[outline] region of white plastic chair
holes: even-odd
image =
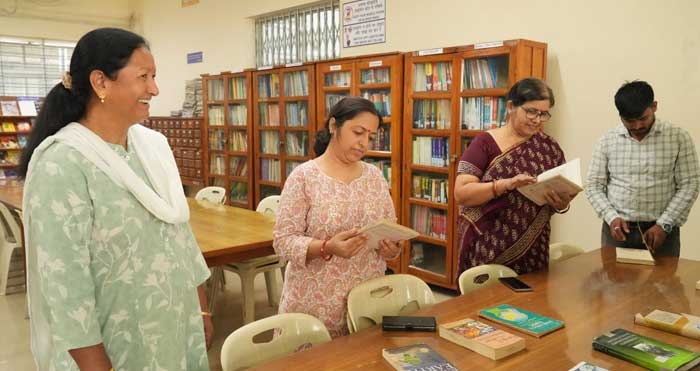
[[[12,257],[14,252],[22,247],[22,238],[21,229],[18,223],[18,217],[15,217],[5,204],[0,202],[0,224],[2,235],[0,235],[0,295],[6,295],[8,286],[20,286],[25,284],[24,279],[24,267],[13,270],[11,275],[11,269]],[[15,282],[10,285],[10,277]]]
[[[461,294],[465,294],[470,292],[493,284],[497,282],[499,277],[516,277],[519,275],[510,268],[506,266],[497,264],[487,264],[470,268],[466,270],[459,276],[458,281]]]
[[[549,258],[550,264],[560,262],[578,255],[582,254],[586,251],[579,246],[574,245],[560,242],[561,243],[556,243],[550,244],[549,249]]]
[[[323,323],[318,319],[310,315],[301,313],[283,313],[255,321],[237,329],[226,338],[221,350],[221,364],[224,371],[235,371],[253,367],[259,364],[291,353],[301,348],[305,348],[309,345],[317,345],[330,341],[331,337]],[[257,343],[253,341],[254,337],[272,330],[276,330],[276,336],[269,342]]]
[[[226,191],[223,187],[215,186],[210,186],[200,189],[195,196],[195,200],[205,200],[217,204],[224,204],[226,197]]]
[[[352,333],[382,323],[382,315],[404,315],[431,306],[435,303],[434,295],[427,284],[419,278],[408,274],[394,274],[375,278],[359,284],[352,289],[348,295],[347,304],[347,313],[348,327]]]
[[[277,306],[281,295],[280,288],[280,284],[277,279],[276,270],[280,269],[283,278],[286,262],[277,255],[272,254],[267,256],[227,264],[221,267],[225,270],[237,273],[241,281],[243,301],[243,323],[246,324],[255,320],[255,306],[254,283],[255,277],[260,273],[264,273],[266,283],[268,302],[271,306]],[[280,196],[274,195],[261,200],[257,207],[256,211],[276,217],[279,207],[279,200]]]

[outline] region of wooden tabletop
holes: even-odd
[[[22,209],[23,185],[23,181],[9,180],[0,181],[0,202],[4,203],[10,207],[20,210]]]
[[[195,237],[209,266],[216,266],[231,262],[274,254],[272,246],[272,232],[275,219],[252,210],[216,204],[205,201],[199,201],[189,198],[187,199],[190,209],[190,223]]]
[[[188,197],[188,202],[191,214],[190,223],[195,237],[209,266],[216,266],[236,261],[274,254],[272,246],[272,231],[274,224],[274,219],[252,210],[229,206],[213,204],[206,201],[197,201]],[[22,206],[23,187],[21,182],[8,181],[4,184],[0,184],[0,201],[13,208],[21,210]]]
[[[616,264],[614,249],[604,247],[553,265],[549,271],[519,276],[535,290],[528,293],[515,293],[499,283],[472,293],[447,300],[417,314],[436,316],[438,323],[445,323],[468,317],[478,319],[477,310],[505,303],[564,321],[565,327],[539,339],[487,320],[483,321],[522,337],[526,340],[526,349],[501,360],[494,361],[441,338],[435,333],[405,332],[382,332],[380,328],[375,327],[257,366],[258,370],[393,370],[381,357],[381,349],[423,342],[428,344],[461,370],[558,370],[567,370],[580,361],[588,361],[611,370],[644,370],[632,364],[593,350],[592,339],[604,332],[620,327],[695,351],[700,351],[699,341],[633,324],[635,313],[646,314],[655,309],[696,314],[700,313],[700,291],[696,292],[695,283],[700,277],[700,262],[673,258],[661,258],[657,266]]]

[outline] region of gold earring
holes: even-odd
[[[104,95],[100,95],[99,98],[101,103],[104,103],[105,101],[105,97]]]

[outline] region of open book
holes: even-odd
[[[363,227],[358,231],[367,235],[368,237],[367,246],[372,249],[379,249],[379,241],[384,240],[396,241],[403,240],[407,240],[419,236],[419,233],[412,229],[387,220],[379,220]]]
[[[582,186],[580,164],[580,159],[576,158],[564,164],[546,171],[537,176],[537,183],[520,187],[517,190],[541,207],[547,202],[543,195],[550,190],[554,190],[558,193],[564,193],[574,196],[583,190]]]
[[[640,264],[647,265],[656,265],[655,260],[650,251],[646,249],[642,249],[626,248],[616,247],[616,261],[620,263]]]

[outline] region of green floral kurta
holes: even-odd
[[[28,221],[27,242],[30,298],[30,312],[32,323],[33,350],[41,370],[78,370],[67,350],[103,343],[115,370],[209,370],[201,313],[196,287],[205,281],[209,272],[188,223],[176,225],[164,223],[148,212],[128,191],[117,186],[101,171],[74,149],[64,144],[56,143],[48,148],[35,167],[25,187],[26,210]],[[142,179],[150,185],[137,155],[130,149],[128,153],[121,146],[110,145]]]

